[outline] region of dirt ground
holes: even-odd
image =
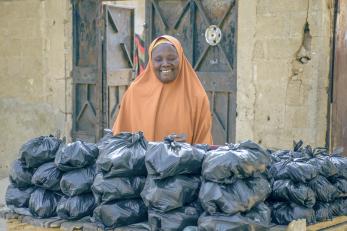
[[[15,231],[19,230],[32,231],[57,231],[61,229],[59,228],[42,228],[33,226],[28,224],[22,223],[21,223],[16,219],[11,219],[7,221],[3,219],[0,219],[0,230],[3,231],[7,230],[8,231]]]

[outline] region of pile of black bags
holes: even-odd
[[[92,190],[96,199],[97,205],[93,213],[93,219],[107,228],[114,228],[124,226],[121,230],[137,230],[133,224],[146,221],[147,219],[147,209],[144,203],[140,197],[140,194],[144,186],[147,173],[145,166],[145,153],[147,149],[147,142],[141,132],[135,133],[120,133],[114,137],[109,131],[98,144],[100,154],[96,162],[98,172],[95,178],[92,186]]]
[[[206,152],[203,149],[192,146],[189,144],[175,141],[175,137],[171,136],[165,138],[164,142],[150,142],[146,154],[145,162],[148,173],[146,183],[141,195],[148,209],[148,222],[151,230],[165,230],[169,231],[182,230],[187,226],[193,226],[197,224],[197,221],[202,211],[200,204],[197,200],[201,182],[200,175],[202,162]]]
[[[341,206],[346,204],[345,200],[347,185],[346,177],[347,159],[337,154],[329,155],[326,149],[322,148],[313,149],[309,146],[303,147],[303,142],[294,143],[294,150],[282,150],[272,153],[272,158],[273,162],[269,170],[270,174],[273,179],[271,196],[268,200],[272,205],[272,219],[274,223],[281,224],[288,224],[293,220],[305,218],[309,224],[330,219],[334,216],[345,215],[345,209]]]
[[[271,191],[270,184],[266,176],[266,170],[270,163],[270,155],[258,145],[250,141],[247,141],[239,144],[231,144],[219,147],[218,149],[208,152],[203,162],[202,169],[202,176],[204,179],[199,194],[200,201],[205,212],[198,220],[198,229],[205,231],[219,230],[222,225],[225,230],[262,230],[269,227],[271,219],[271,210],[264,202]]]

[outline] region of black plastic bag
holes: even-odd
[[[337,155],[339,154],[334,154],[330,159],[333,164],[334,164],[338,171],[337,175],[342,177],[346,179],[347,179],[347,158],[342,156]]]
[[[320,176],[318,176],[309,182],[309,185],[314,192],[315,192],[317,201],[328,202],[334,201],[334,200],[338,198],[341,193],[341,192],[324,177],[319,175]]]
[[[202,176],[206,179],[214,182],[221,183],[232,183],[238,178],[246,178],[252,176],[256,173],[260,173],[264,172],[271,162],[270,155],[263,149],[257,144],[251,141],[246,141],[239,144],[234,145],[230,144],[227,146],[222,146],[215,150],[208,152],[203,162],[202,169]]]
[[[145,184],[146,178],[145,176],[128,177],[117,177],[104,179],[102,173],[98,173],[95,178],[92,186],[92,190],[97,199],[97,203],[103,202],[107,202],[118,199],[124,199],[139,198]]]
[[[6,191],[5,197],[6,205],[12,205],[16,207],[28,207],[28,205],[31,194],[35,189],[36,188],[31,187],[26,189],[22,189],[18,188],[11,184],[9,184]]]
[[[138,223],[126,226],[116,228],[112,231],[151,231],[149,224],[145,222],[140,222],[142,223]]]
[[[100,205],[95,208],[93,214],[93,218],[98,222],[102,223],[105,227],[112,228],[120,227],[145,221],[147,220],[147,209],[145,205],[141,199],[134,199],[130,200],[124,200]]]
[[[314,207],[315,213],[316,221],[323,221],[328,220],[333,218],[333,214],[332,209],[331,210],[333,204],[327,203],[318,202]]]
[[[17,187],[22,188],[26,188],[32,185],[31,181],[32,177],[33,174],[31,169],[29,169],[25,168],[24,164],[19,160],[14,160],[10,168],[9,174],[9,178],[12,183]]]
[[[316,167],[314,165],[306,163],[306,160],[299,160],[295,161],[282,161],[272,164],[269,170],[270,175],[276,180],[283,179],[290,179],[294,182],[297,182],[306,183],[311,180],[318,175],[318,171]]]
[[[56,155],[55,159],[55,163],[60,170],[65,171],[70,171],[75,169],[79,169],[94,164],[99,153],[99,151],[96,145],[90,143],[86,143],[82,141],[76,141],[76,142],[65,145],[61,148],[59,150]]]
[[[317,168],[320,175],[324,176],[325,177],[330,177],[335,175],[338,173],[338,169],[335,166],[331,160],[330,156],[318,155],[314,157],[307,161],[307,163],[311,164]]]
[[[337,206],[338,209],[333,210],[333,215],[336,216],[347,215],[347,198],[341,198],[343,199],[339,199],[332,203],[334,205],[333,208],[336,208]]]
[[[190,226],[197,225],[198,218],[202,212],[201,206],[197,203],[193,203],[188,206],[186,206],[172,210],[168,212],[161,212],[153,209],[149,209],[148,214],[148,222],[152,230],[178,231],[183,230],[186,226]]]
[[[144,137],[142,132],[134,133],[128,133],[124,132],[119,134],[115,136],[108,142],[104,141],[104,145],[100,149],[100,154],[96,162],[97,164],[97,169],[103,172],[105,178],[114,177],[144,176],[147,175],[145,164],[145,154],[147,147],[147,142]]]
[[[214,215],[209,215],[205,213],[199,218],[198,223],[198,231],[222,231],[226,230],[230,231],[247,230],[253,230],[262,231],[269,230],[271,219],[271,212],[270,208],[263,203],[261,203],[255,207],[247,213],[240,214],[240,213],[231,216],[224,214],[218,213]]]
[[[294,184],[291,180],[276,180],[272,185],[271,199],[275,201],[293,202],[300,205],[307,207],[312,208],[316,202],[316,195],[312,189],[304,184],[300,183],[298,183]]]
[[[143,191],[141,192],[141,196],[145,203],[147,207],[151,207],[156,209],[162,212],[166,212],[183,206],[192,202],[196,200],[198,195],[200,184],[201,184],[200,177],[194,176],[179,175],[177,176],[170,177],[163,179],[155,179],[149,176],[147,177],[145,185]]]
[[[58,203],[57,208],[57,214],[60,218],[70,220],[74,220],[79,219],[86,216],[92,215],[92,212],[95,207],[96,206],[95,201],[93,194],[89,193],[85,194],[79,195],[72,197],[65,197],[67,196],[62,197]]]
[[[56,207],[61,196],[51,191],[39,188],[37,188],[31,195],[29,202],[29,207],[30,211],[35,217],[42,218],[52,217],[56,215]]]
[[[54,162],[49,162],[42,165],[38,168],[37,169],[33,175],[32,179],[32,183],[37,186],[42,188],[47,189],[54,191],[60,191],[60,181],[62,176],[62,172],[57,168]]]
[[[341,193],[346,194],[347,194],[347,179],[341,178],[334,178],[330,180],[331,184],[332,182],[334,186],[339,190],[340,190]]]
[[[279,203],[274,203],[272,207],[272,221],[277,224],[284,225],[288,225],[291,221],[299,219],[305,219],[308,224],[316,223],[315,212],[312,208],[303,207],[293,203],[290,204],[285,202],[277,202]]]
[[[148,174],[154,176],[159,179],[162,179],[170,176],[174,176],[184,174],[191,174],[196,175],[201,173],[201,167],[203,159],[205,155],[204,150],[196,148],[187,143],[177,142],[171,137],[166,137],[163,142],[150,142],[146,153],[145,162]]]
[[[95,166],[90,166],[85,168],[79,169],[64,173],[61,179],[60,184],[61,191],[66,195],[68,196],[72,196],[79,195],[79,194],[91,192],[91,187],[93,183],[94,178],[96,174]]]
[[[62,142],[62,140],[52,136],[41,136],[30,140],[24,144],[22,146],[19,152],[21,159],[25,164],[26,167],[30,168],[34,168],[39,166],[44,163],[54,160],[57,151],[58,151],[59,147]]]
[[[202,183],[201,188],[199,194],[199,199],[204,210],[210,214],[223,213],[230,215],[240,212],[244,212],[250,210],[254,206],[259,203],[264,201],[268,196],[271,192],[271,188],[269,183],[264,177],[260,176],[255,178],[240,179],[232,184],[226,184],[224,185],[206,181]]]

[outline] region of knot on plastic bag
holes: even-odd
[[[181,144],[179,143],[185,142],[186,138],[186,135],[184,134],[180,134],[178,135],[174,133],[164,138],[164,142],[167,143],[172,150],[179,151],[181,148]]]

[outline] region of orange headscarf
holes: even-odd
[[[187,142],[193,144],[212,144],[211,127],[211,116],[208,98],[206,93],[190,63],[185,56],[180,42],[172,36],[164,35],[154,40],[149,47],[149,62],[146,68],[129,87],[122,100],[120,110],[112,130],[114,135],[124,131],[132,132],[143,131],[146,139],[150,141],[162,141],[164,137],[173,133],[178,134],[185,134]],[[158,40],[165,38],[174,45],[177,51],[179,58],[179,67],[177,78],[173,81],[169,83],[163,83],[156,77],[151,59],[151,54],[154,47]]]

